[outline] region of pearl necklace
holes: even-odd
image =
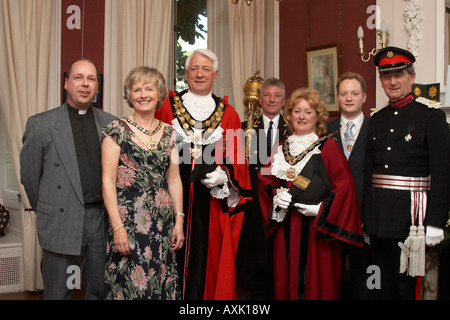
[[[136,123],[128,117],[126,117],[125,120],[132,125],[142,132],[151,137],[157,132],[158,132],[162,125],[162,121],[161,120],[157,120],[159,121],[157,127],[153,130],[151,132],[147,130],[138,124]],[[147,143],[147,149],[151,151],[155,151],[157,148],[157,142],[151,139]]]

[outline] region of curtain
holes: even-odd
[[[0,109],[5,123],[17,178],[20,182],[20,152],[22,145],[22,137],[28,117],[42,111],[58,106],[60,85],[58,63],[54,63],[59,59],[58,33],[60,29],[60,18],[61,6],[58,0],[2,0],[0,7],[0,64],[2,68],[0,75]],[[33,291],[42,289],[43,285],[39,267],[41,258],[41,254],[36,235],[35,212],[25,211],[23,218],[24,285],[26,290]],[[25,208],[29,207],[28,199],[22,185],[18,182],[20,192]]]
[[[171,42],[173,38],[173,1],[163,0],[111,0],[106,2],[105,25],[105,31],[104,102],[104,109],[109,112],[119,117],[127,116],[133,112],[123,99],[123,86],[125,78],[129,71],[136,66],[143,65],[157,68],[164,76],[167,82],[169,75],[169,67],[171,56]]]
[[[448,74],[448,67],[450,64],[450,8],[446,7],[445,21],[444,30],[445,40],[445,44],[444,53],[446,53],[444,56],[444,82],[446,86],[449,86],[450,84],[445,82],[447,82]]]
[[[232,4],[230,0],[228,4],[229,18],[231,59],[232,68],[233,90],[235,103],[243,101],[243,88],[248,78],[254,75],[258,70],[264,79],[264,67],[265,59],[264,55],[265,49],[265,1],[255,1],[249,6],[243,1],[239,1],[238,4]]]

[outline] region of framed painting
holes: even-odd
[[[307,77],[308,77],[307,82],[309,87],[315,89],[321,96],[330,115],[339,115],[339,106],[336,94],[336,83],[341,72],[340,59],[340,48],[339,44],[333,44],[324,46],[310,48],[306,49]]]

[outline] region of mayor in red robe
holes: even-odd
[[[185,235],[185,248],[176,252],[179,272],[183,284],[182,297],[187,300],[214,299],[236,299],[236,281],[235,258],[242,225],[244,211],[246,202],[251,199],[250,191],[251,184],[242,141],[241,122],[237,113],[228,102],[226,96],[222,99],[212,94],[212,87],[218,75],[218,57],[209,49],[197,49],[186,59],[185,74],[189,89],[179,93],[171,92],[161,108],[156,111],[155,117],[172,125],[177,135],[180,160],[180,173],[183,183],[183,202]]]
[[[286,104],[285,117],[294,133],[283,143],[274,149],[270,160],[259,174],[259,195],[266,232],[274,235],[274,276],[275,298],[279,300],[332,300],[339,299],[343,269],[343,264],[341,252],[343,243],[359,246],[365,246],[355,188],[349,165],[337,142],[329,136],[325,136],[328,114],[322,100],[314,89],[296,89]]]
[[[189,90],[178,93],[171,91],[163,105],[156,113],[156,117],[167,123],[172,124],[179,135],[180,172],[183,183],[183,201],[185,217],[184,223],[186,240],[184,249],[177,251],[177,259],[180,276],[183,280],[183,298],[187,300],[223,300],[236,299],[236,282],[235,259],[243,218],[245,204],[251,197],[251,184],[242,141],[240,118],[232,106],[228,104],[226,97],[222,99],[212,94],[210,96],[214,101],[216,109],[205,119],[199,121],[190,113],[184,103],[184,95],[189,103]],[[225,173],[227,182],[222,186],[209,188],[202,183],[205,174],[217,170]]]

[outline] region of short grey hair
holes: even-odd
[[[216,72],[218,70],[219,64],[217,56],[214,52],[208,49],[196,49],[187,59],[185,65],[185,70],[188,70],[190,63],[192,59],[195,55],[201,55],[206,57],[212,61],[213,63],[214,72]]]
[[[269,86],[276,86],[282,89],[283,93],[283,100],[285,97],[285,87],[284,83],[280,80],[272,77],[273,78],[269,78],[264,81],[259,93],[260,96],[260,98],[265,88]]]

